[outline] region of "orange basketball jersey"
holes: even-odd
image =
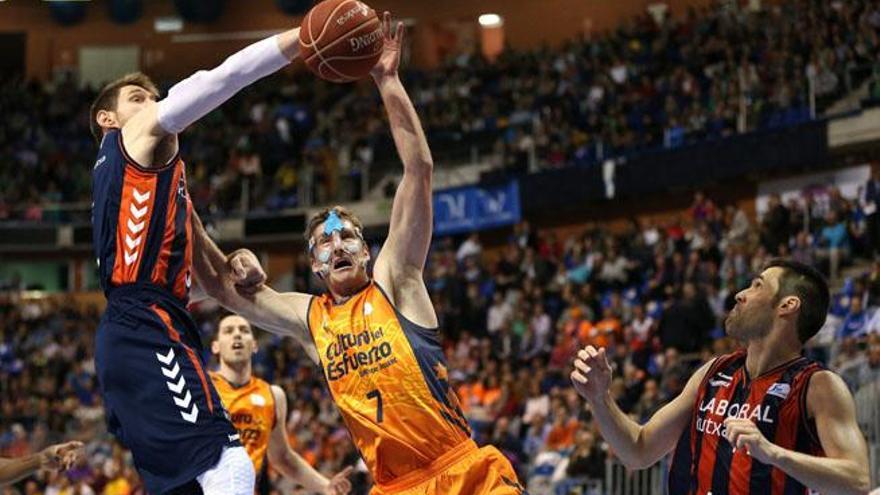
[[[250,381],[239,387],[234,386],[218,373],[210,372],[211,377],[225,407],[231,416],[232,423],[239,432],[241,442],[247,451],[254,464],[256,473],[260,473],[267,453],[270,434],[275,425],[276,418],[275,401],[269,383],[253,376]]]
[[[449,388],[446,364],[436,330],[423,328],[411,322],[397,312],[379,286],[372,281],[369,286],[343,304],[336,305],[328,294],[311,300],[308,312],[309,328],[315,343],[330,390],[360,452],[377,483],[386,484],[406,474],[427,468],[431,463],[469,439],[470,431],[454,391]]]

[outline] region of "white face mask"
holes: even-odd
[[[347,254],[353,257],[362,251],[364,243],[360,230],[352,225],[349,221],[342,221],[333,211],[324,224],[324,230],[310,241],[310,252],[320,264],[319,272],[322,277],[326,277],[330,270],[330,262],[333,252],[340,248]],[[366,260],[362,260],[362,264],[366,265]]]
[[[353,256],[358,254],[362,250],[363,243],[362,239],[358,236],[343,238],[339,231],[332,233],[329,237],[324,236],[316,242],[313,251],[314,256],[320,263],[325,264],[329,262],[333,251],[339,247],[348,254]]]

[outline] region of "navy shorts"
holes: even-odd
[[[99,325],[96,340],[96,371],[104,401],[109,430],[132,452],[135,465],[149,493],[157,495],[198,489],[195,478],[215,465],[219,460],[224,447],[240,445],[238,436],[205,369],[201,356],[202,347],[195,325],[187,311],[169,304],[151,303],[132,297],[112,297]]]

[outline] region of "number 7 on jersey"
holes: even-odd
[[[377,423],[383,422],[383,407],[382,398],[381,394],[378,389],[375,389],[366,394],[367,399],[377,399]]]

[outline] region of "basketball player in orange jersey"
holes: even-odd
[[[293,335],[322,367],[333,397],[374,480],[373,494],[499,495],[524,493],[508,460],[494,447],[478,448],[470,438],[471,433],[454,391],[450,390],[437,318],[422,276],[432,234],[432,158],[418,116],[397,74],[404,26],[391,30],[389,14],[384,14],[385,49],[372,74],[386,108],[394,141],[405,169],[393,203],[388,237],[373,266],[373,279],[368,275],[369,249],[362,236],[361,223],[353,214],[339,207],[325,210],[310,221],[306,234],[313,272],[324,282],[329,293],[319,297],[298,293],[278,293],[264,286],[250,297],[244,297],[230,285],[211,284],[210,280],[230,280],[222,274],[230,269],[227,259],[199,229],[196,248],[203,251],[201,273],[216,272],[202,288],[222,304],[262,328],[284,335]]]
[[[854,400],[841,378],[802,356],[804,343],[816,334],[825,321],[829,303],[828,287],[822,276],[811,267],[792,261],[774,259],[749,287],[735,295],[737,303],[725,321],[727,333],[747,345],[745,349],[706,362],[689,380],[682,393],[661,409],[644,425],[639,425],[622,412],[608,393],[612,372],[603,349],[588,347],[578,352],[571,377],[578,392],[589,402],[601,433],[619,458],[630,468],[647,468],[675,449],[669,477],[669,493],[680,495],[780,495],[816,493],[865,494],[869,485],[867,446],[856,422]]]
[[[347,478],[351,471],[350,466],[329,480],[314,469],[288,445],[286,436],[287,400],[283,390],[252,375],[252,357],[257,351],[257,344],[250,325],[244,318],[231,314],[220,321],[217,332],[211,346],[211,352],[219,359],[219,370],[210,373],[213,382],[240,435],[240,439],[252,461],[259,480],[266,459],[276,471],[310,491],[330,495],[345,495],[350,491],[351,485]]]

